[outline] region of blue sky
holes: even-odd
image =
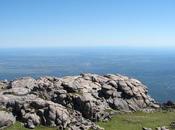
[[[0,0],[0,47],[42,47],[77,46],[132,46],[155,47],[161,46],[162,47],[175,47],[175,0]]]

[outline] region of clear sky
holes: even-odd
[[[160,46],[175,47],[175,0],[0,0],[0,47],[48,47],[65,46],[148,46],[155,47]]]

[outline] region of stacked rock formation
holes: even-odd
[[[8,118],[7,121],[13,123],[14,123],[15,119],[21,122],[23,122],[26,127],[30,128],[34,128],[38,125],[42,124],[43,125],[56,127],[61,128],[67,128],[70,130],[85,130],[92,129],[96,130],[100,129],[95,123],[96,121],[103,120],[108,120],[112,111],[116,110],[121,111],[133,111],[154,109],[159,107],[152,98],[148,95],[148,91],[146,86],[139,81],[135,79],[126,77],[127,76],[109,74],[104,76],[102,76],[95,74],[82,74],[78,76],[69,76],[61,78],[53,77],[42,77],[38,79],[34,79],[30,77],[26,77],[12,81],[4,81],[0,82],[0,115],[5,109],[11,115],[13,114],[14,118]],[[0,124],[2,120],[6,120],[0,118]]]

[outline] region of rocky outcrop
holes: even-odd
[[[0,128],[4,129],[5,128],[11,125],[15,122],[15,118],[12,114],[12,113],[4,111],[1,110],[0,113]]]
[[[67,128],[70,130],[85,130],[92,129],[97,130],[102,129],[96,125],[95,122],[101,120],[105,121],[109,119],[112,113],[116,111],[130,111],[147,110],[154,109],[159,107],[152,98],[148,95],[148,91],[146,86],[139,81],[135,79],[126,77],[127,76],[109,74],[104,76],[93,74],[82,74],[78,76],[69,76],[61,78],[53,77],[42,77],[38,79],[34,79],[30,77],[27,77],[8,82],[9,81],[4,81],[0,83],[0,108],[5,109],[13,113],[14,117],[19,121],[23,122],[26,127],[30,128],[34,128],[40,124],[48,126],[58,127],[63,128]]]

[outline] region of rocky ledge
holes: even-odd
[[[122,111],[132,111],[145,110],[149,111],[159,107],[152,98],[148,95],[148,91],[146,86],[139,81],[135,79],[120,75],[109,74],[104,76],[102,76],[95,74],[82,74],[78,76],[69,76],[61,78],[55,77],[42,77],[38,79],[34,79],[30,77],[26,77],[12,81],[0,81],[0,127],[8,126],[12,124],[17,120],[23,123],[26,127],[31,128],[35,128],[36,126],[41,124],[47,126],[56,127],[62,129],[66,128],[69,130],[86,130],[91,129],[98,130],[102,129],[95,124],[96,121],[105,121],[109,120],[113,112]]]

